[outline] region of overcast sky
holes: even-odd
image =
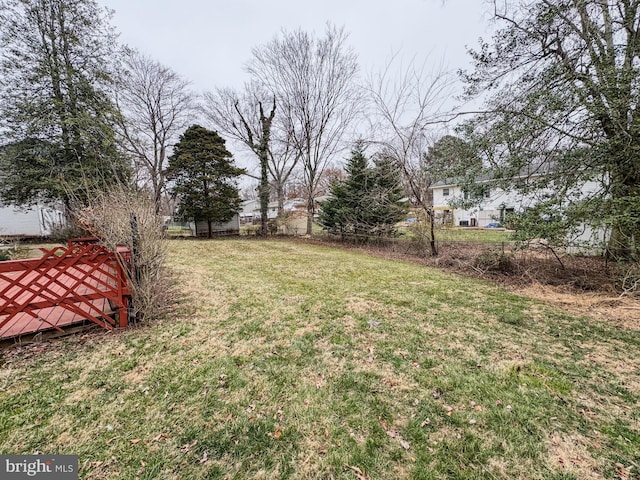
[[[415,57],[417,62],[442,63],[453,70],[470,66],[466,46],[477,46],[478,38],[490,36],[490,27],[483,0],[473,0],[214,0],[97,0],[102,4],[116,11],[112,23],[119,32],[121,41],[151,56],[191,81],[196,91],[210,90],[216,87],[241,87],[247,78],[244,68],[253,47],[265,44],[283,29],[290,31],[299,28],[322,35],[327,21],[344,27],[350,35],[350,44],[359,56],[362,72],[366,74],[385,65],[392,53],[398,53],[407,61]]]
[[[112,24],[120,34],[120,41],[135,48],[170,67],[192,83],[193,90],[199,93],[221,87],[241,88],[248,79],[245,69],[253,48],[267,43],[283,30],[292,31],[299,28],[323,37],[327,21],[349,32],[349,44],[358,55],[362,75],[366,76],[383,68],[395,54],[394,68],[406,68],[408,62],[413,61],[419,66],[425,65],[425,71],[434,73],[442,69],[453,71],[471,66],[467,47],[477,47],[479,36],[488,39],[492,31],[484,0],[96,0],[115,11]],[[251,170],[257,168],[254,156],[232,142],[230,148],[239,165]],[[450,109],[456,102],[452,98],[444,103]]]

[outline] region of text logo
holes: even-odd
[[[0,479],[5,480],[18,480],[31,479],[54,480],[78,480],[78,456],[74,455],[0,455]]]

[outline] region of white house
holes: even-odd
[[[452,179],[434,184],[431,188],[433,196],[433,207],[437,221],[444,225],[468,227],[486,227],[491,224],[503,222],[507,214],[522,212],[538,203],[538,197],[550,191],[546,189],[524,194],[514,190],[505,190],[487,185],[483,192],[481,197],[476,199],[474,208],[465,209],[456,207],[456,201],[468,198],[462,187]],[[583,251],[578,245],[602,245],[608,237],[608,233],[602,230],[596,231],[587,225],[583,225],[581,229],[566,240],[573,252]],[[591,181],[583,183],[580,188],[571,193],[574,198],[585,197],[598,191],[600,187],[598,183]]]
[[[260,209],[260,201],[256,199],[257,200],[248,200],[243,202],[240,214],[240,223],[243,224],[259,222],[261,214]],[[283,211],[288,213],[303,210],[307,207],[304,199],[298,198],[285,200],[283,207]],[[278,215],[278,201],[271,201],[268,206],[268,219],[275,219]]]
[[[65,224],[65,218],[62,210],[48,206],[36,205],[26,209],[21,209],[11,206],[0,206],[0,237],[43,237],[51,235],[54,229]]]
[[[496,188],[488,188],[483,191],[482,198],[478,199],[477,206],[471,209],[461,209],[450,204],[467,197],[461,186],[453,181],[437,182],[432,186],[434,211],[436,212],[436,217],[443,225],[474,227],[485,227],[491,223],[503,221],[506,214],[521,211],[534,204],[535,199],[526,197],[516,192],[506,191]]]

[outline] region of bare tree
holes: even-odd
[[[424,164],[425,156],[433,131],[451,117],[444,104],[451,96],[451,77],[440,68],[436,73],[428,73],[424,66],[418,68],[413,61],[405,68],[395,66],[400,62],[396,54],[379,73],[369,77],[367,84],[372,110],[369,116],[373,121],[372,143],[380,144],[387,155],[396,159],[403,174],[406,187],[412,203],[423,211],[431,226],[429,241],[432,255],[437,255],[434,227],[434,213],[430,194],[431,178]]]
[[[286,187],[292,175],[299,163],[300,155],[297,149],[290,143],[285,131],[281,128],[279,122],[273,132],[273,136],[270,151],[270,157],[269,168],[273,181],[273,185],[278,203],[278,211],[280,216],[283,213],[286,194]]]
[[[275,96],[279,106],[284,137],[303,167],[308,213],[307,234],[311,235],[317,188],[324,168],[341,146],[341,141],[355,115],[359,91],[354,81],[358,71],[357,56],[346,44],[348,36],[343,29],[327,25],[324,37],[317,39],[305,31],[284,32],[267,44],[253,50],[253,57],[248,66],[249,72]]]
[[[189,89],[189,83],[175,72],[149,57],[135,51],[128,51],[124,63],[124,70],[116,96],[118,106],[121,112],[120,129],[123,148],[132,156],[138,177],[151,188],[156,208],[156,213],[160,212],[165,185],[165,168],[168,150],[177,139],[178,134],[187,127],[193,107],[193,97]]]
[[[268,112],[264,107],[268,102],[262,99],[268,96],[263,94],[257,84],[246,84],[244,94],[239,94],[235,90],[218,88],[214,93],[208,92],[204,94],[204,101],[202,110],[205,117],[215,125],[218,130],[245,145],[258,157],[260,169],[258,192],[261,214],[261,235],[266,236],[268,232],[268,205],[270,197],[270,182],[269,178],[270,160],[274,157],[271,148],[271,132],[276,110],[276,101],[274,96],[268,101],[270,104]]]
[[[337,182],[345,180],[346,176],[345,170],[341,168],[334,165],[330,165],[332,166],[327,166],[323,172],[320,180],[318,184],[318,190],[320,194],[325,195],[329,193],[331,189]]]

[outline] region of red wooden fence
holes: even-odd
[[[82,322],[90,321],[108,330],[118,327],[126,327],[128,323],[128,308],[130,296],[125,270],[129,252],[122,247],[116,254],[95,243],[95,239],[72,239],[66,247],[60,246],[50,250],[42,249],[44,253],[42,258],[9,261],[0,262],[0,339],[14,338],[43,331],[52,330],[63,333]]]

